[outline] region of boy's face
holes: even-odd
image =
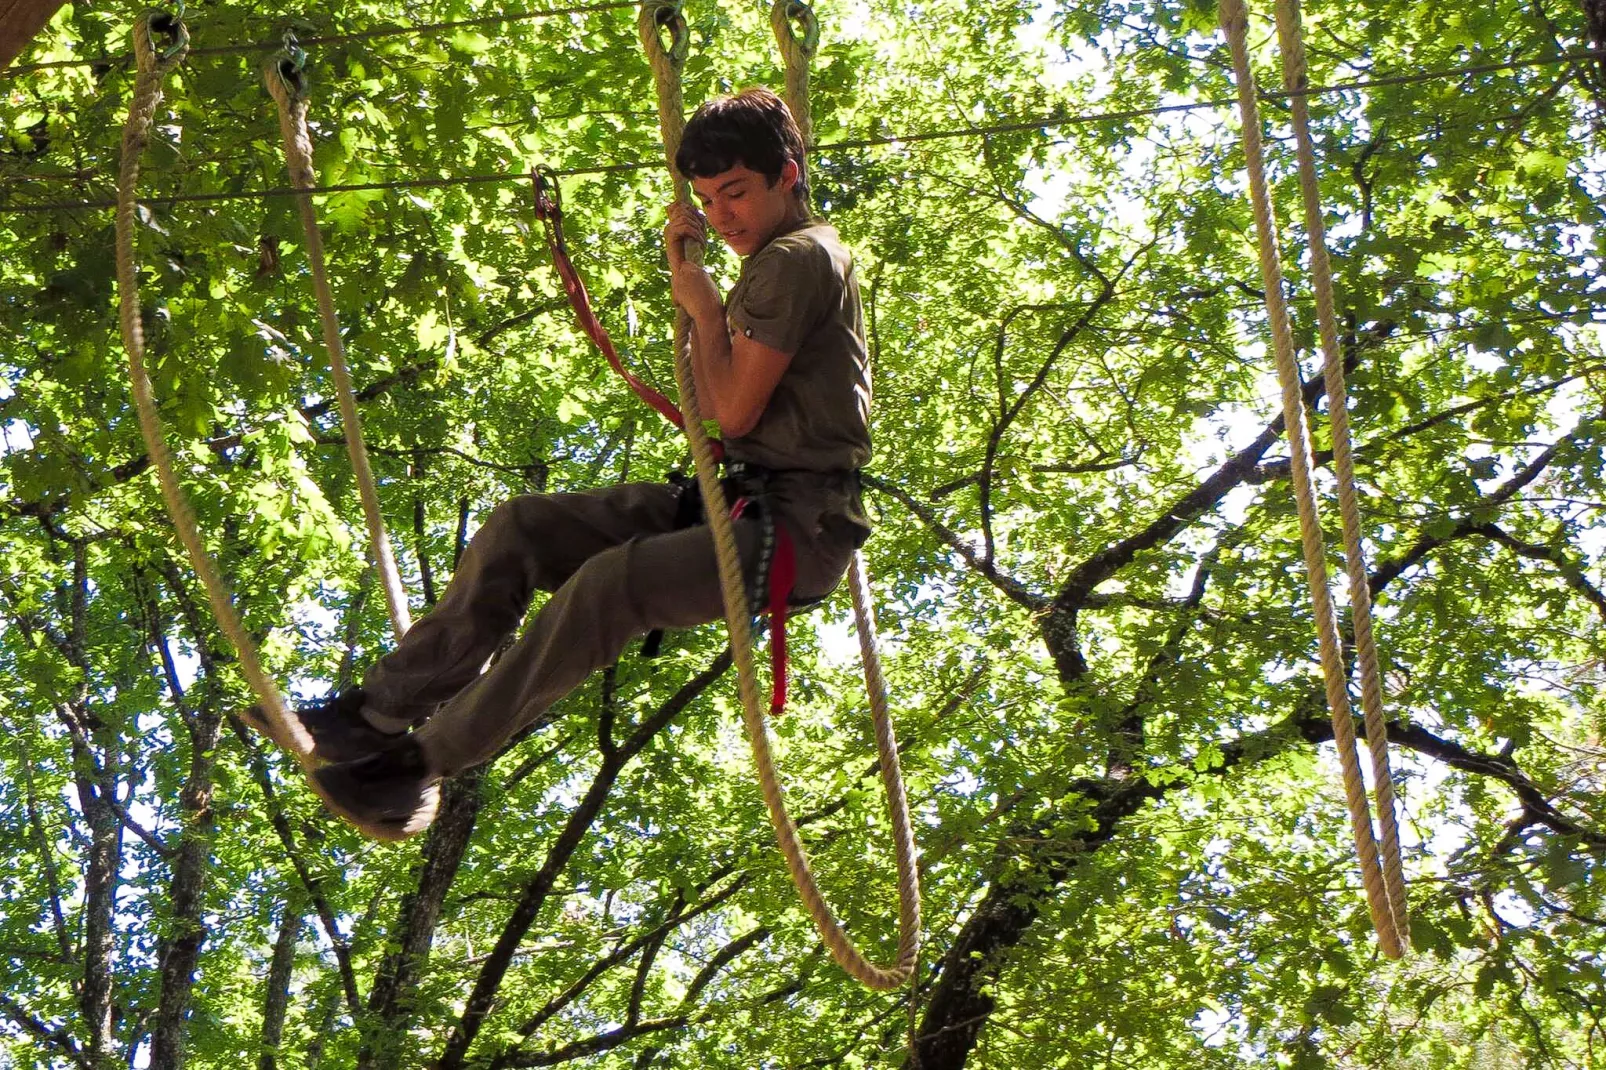
[[[795,162],[787,161],[777,181],[769,183],[764,175],[740,164],[715,176],[693,179],[692,188],[703,208],[710,226],[739,256],[748,256],[762,248],[779,229],[796,214],[796,201],[791,192],[797,183],[798,171]]]

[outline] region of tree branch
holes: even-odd
[[[0,994],[0,1009],[22,1029],[61,1052],[84,1070],[94,1070],[88,1058],[79,1049],[65,1029],[51,1027],[30,1013],[10,996]]]
[[[549,850],[540,870],[528,883],[481,970],[459,1020],[454,1026],[435,1070],[461,1070],[469,1049],[495,1002],[496,994],[530,925],[540,913],[558,877],[600,813],[622,768],[664,727],[731,666],[731,654],[727,649],[699,674],[687,682],[612,753],[604,757],[590,787],[574,809]]]
[[[1048,607],[1048,599],[1032,591],[1019,581],[999,570],[994,563],[986,561],[960,537],[938,520],[933,510],[919,502],[897,485],[865,472],[861,477],[865,486],[891,497],[907,508],[933,532],[941,542],[959,554],[971,569],[981,575],[1017,604],[1035,613]]]

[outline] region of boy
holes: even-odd
[[[471,542],[439,604],[366,674],[363,686],[295,711],[327,764],[314,772],[317,790],[329,806],[370,836],[398,840],[426,828],[436,814],[439,780],[486,760],[595,669],[614,662],[630,638],[661,628],[685,628],[724,618],[713,543],[705,526],[677,526],[679,489],[670,484],[627,484],[585,493],[525,495],[496,507]],[[664,232],[675,300],[693,320],[693,369],[705,415],[720,421],[728,459],[761,479],[765,506],[795,541],[797,599],[821,598],[836,586],[869,530],[859,497],[858,470],[869,460],[869,377],[858,289],[849,254],[833,229],[808,210],[804,144],[783,101],[768,90],[754,89],[703,104],[686,127],[675,165],[690,181],[704,211],[675,204]],[[723,303],[708,274],[682,254],[684,241],[703,241],[707,224],[744,260],[740,277]],[[490,671],[478,672],[487,658],[520,623],[536,589],[552,593],[523,636]],[[756,523],[736,524],[742,560],[751,582],[762,536]]]

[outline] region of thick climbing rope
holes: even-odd
[[[810,6],[800,0],[775,0],[771,9],[771,24],[783,62],[785,74],[785,99],[806,145],[813,144],[812,111],[809,102],[809,79],[811,63],[818,49],[819,37],[818,22]],[[800,37],[794,24],[803,31]]]
[[[1372,765],[1381,842],[1381,859],[1391,912],[1402,947],[1409,944],[1408,906],[1399,841],[1380,674],[1371,617],[1371,596],[1361,536],[1342,351],[1339,342],[1332,273],[1328,255],[1306,94],[1308,74],[1298,0],[1277,0],[1276,15],[1284,72],[1284,88],[1290,91],[1291,120],[1294,132],[1324,367],[1355,644],[1367,738]]]
[[[224,584],[202,541],[195,515],[177,477],[145,364],[135,248],[135,198],[140,162],[162,94],[162,82],[167,72],[182,61],[189,37],[182,20],[162,12],[146,11],[136,19],[133,32],[136,64],[136,79],[129,116],[123,134],[117,190],[116,255],[120,326],[129,360],[132,391],[145,444],[156,471],[166,506],[221,628],[238,653],[241,670],[259,700],[272,738],[292,753],[304,768],[310,768],[312,740],[298,722],[289,716],[277,688],[264,671],[254,643],[236,613]],[[172,44],[159,52],[153,34],[165,36]]]
[[[1344,531],[1357,635],[1366,634],[1371,680],[1362,686],[1379,785],[1379,808],[1384,810],[1385,850],[1393,857],[1382,865],[1355,747],[1354,720],[1348,696],[1348,682],[1327,573],[1318,504],[1311,482],[1312,460],[1298,365],[1288,316],[1266,177],[1254,78],[1249,65],[1247,38],[1248,12],[1244,0],[1219,0],[1219,17],[1232,54],[1266,304],[1281,389],[1304,557],[1318,636],[1321,663],[1354,839],[1371,917],[1384,955],[1400,959],[1409,944],[1404,893],[1393,814],[1394,799],[1385,756],[1378,766],[1380,748],[1386,748],[1374,649],[1370,639],[1369,598],[1353,597],[1356,584],[1366,594],[1366,572],[1360,546],[1358,512],[1354,512],[1354,475],[1348,448],[1341,361],[1334,329],[1329,343],[1327,322],[1322,328],[1337,456],[1342,428],[1345,462],[1339,471],[1341,495],[1349,498]],[[1311,154],[1305,199],[1312,251],[1327,265],[1314,184],[1314,158]],[[1286,71],[1291,84],[1304,80],[1302,48]],[[1325,273],[1327,316],[1333,314],[1330,272]],[[1370,722],[1373,702],[1377,711],[1375,729]],[[1393,877],[1384,877],[1384,865],[1393,870]],[[1307,115],[1305,141],[1309,141]]]
[[[305,235],[306,250],[316,294],[324,340],[335,385],[347,449],[356,480],[369,535],[372,556],[380,576],[392,627],[398,641],[404,635],[411,623],[405,594],[382,518],[376,484],[363,439],[354,386],[347,365],[331,288],[325,266],[322,241],[310,192],[316,185],[310,136],[307,125],[308,100],[303,72],[302,52],[288,43],[286,49],[263,65],[263,75],[267,87],[276,104],[291,184],[299,191],[296,199]]]
[[[899,951],[894,965],[882,968],[868,961],[853,944],[820,892],[795,823],[788,813],[771,749],[753,660],[749,608],[734,531],[697,401],[691,362],[691,323],[685,311],[676,309],[675,366],[686,430],[717,554],[727,624],[743,708],[744,725],[753,751],[761,788],[779,844],[798,892],[834,960],[851,976],[873,989],[892,989],[909,982],[919,950],[920,922],[918,870],[897,750],[878,664],[872,680],[870,655],[866,658],[881,775],[888,795],[897,862],[900,906]],[[689,31],[674,0],[643,0],[637,26],[655,77],[665,155],[676,201],[689,204],[691,190],[674,165],[684,125],[681,73],[689,46]],[[869,596],[860,570],[854,569],[852,590],[860,621],[869,621]],[[688,245],[687,256],[700,263],[701,249]],[[867,650],[867,632],[861,625],[861,650]],[[667,49],[662,34],[671,36]]]

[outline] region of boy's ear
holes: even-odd
[[[796,185],[800,174],[798,164],[793,160],[787,159],[783,164],[779,177],[779,183],[783,191],[790,192]]]

